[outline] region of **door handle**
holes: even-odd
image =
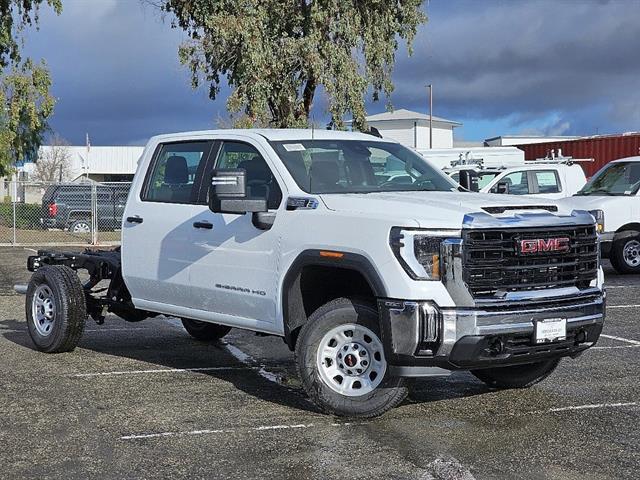
[[[143,223],[143,218],[142,218],[138,216],[129,216],[131,217],[127,217],[126,220],[129,223],[136,223],[140,224]]]
[[[213,224],[210,223],[205,221],[199,222],[201,221],[197,221],[193,223],[193,227],[196,228],[201,229],[211,229],[213,228]]]

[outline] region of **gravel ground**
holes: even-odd
[[[131,325],[111,315],[102,327],[89,322],[79,347],[69,354],[47,355],[35,351],[26,330],[23,297],[13,294],[12,284],[29,280],[25,269],[26,249],[0,249],[0,357],[4,366],[0,374],[0,462],[3,478],[290,478],[491,479],[518,478],[547,479],[602,479],[637,478],[640,470],[640,327],[636,318],[640,310],[640,276],[619,276],[607,267],[608,317],[599,345],[576,360],[565,360],[551,378],[525,391],[491,391],[468,373],[455,373],[449,377],[415,381],[409,400],[381,418],[353,423],[319,414],[305,397],[294,374],[293,358],[281,340],[233,330],[224,343],[209,345],[192,340],[174,319],[158,318]]]

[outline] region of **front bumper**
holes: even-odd
[[[609,258],[611,249],[615,235],[615,232],[606,232],[599,234],[600,251],[603,258]]]
[[[557,296],[551,300],[547,296],[523,301],[494,302],[479,306],[460,308],[441,308],[431,302],[380,299],[378,303],[386,358],[391,366],[399,375],[418,376],[434,374],[433,367],[446,370],[471,369],[527,363],[567,356],[574,357],[595,344],[601,332],[605,315],[605,296],[599,288],[592,288],[578,293],[567,291],[567,295]],[[553,318],[567,318],[567,340],[543,344],[535,344],[533,338],[535,321]]]

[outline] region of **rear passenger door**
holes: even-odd
[[[194,210],[202,185],[203,174],[213,145],[212,141],[191,141],[159,144],[146,173],[144,183],[139,194],[130,196],[126,209],[123,224],[123,244],[122,259],[128,287],[136,307],[170,314],[181,315],[182,309],[193,304],[189,279],[189,269],[195,258],[191,247]]]

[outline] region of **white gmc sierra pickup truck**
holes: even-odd
[[[130,191],[123,220],[121,249],[75,253],[40,252],[28,259],[28,269],[34,273],[29,285],[16,288],[26,293],[26,314],[30,335],[38,349],[47,352],[71,351],[77,344],[88,316],[101,324],[109,311],[131,322],[163,314],[181,318],[188,333],[202,341],[217,341],[233,327],[281,337],[294,352],[303,388],[322,411],[348,416],[374,417],[399,404],[407,395],[406,378],[449,374],[453,370],[468,370],[493,388],[525,388],[549,376],[563,356],[575,358],[598,341],[605,315],[603,276],[599,263],[598,239],[592,214],[510,196],[469,193],[419,155],[400,145],[368,134],[328,131],[264,129],[194,132],[153,137],[145,148]],[[392,174],[401,168],[412,181],[394,182]],[[82,284],[76,270],[87,270],[89,279]],[[97,283],[108,280],[106,292]]]

